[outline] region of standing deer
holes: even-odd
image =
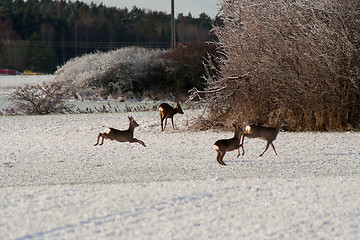
[[[175,129],[173,120],[173,116],[178,113],[183,114],[183,112],[179,102],[178,102],[176,107],[174,108],[168,104],[166,103],[164,103],[160,104],[158,108],[160,116],[161,124],[161,130],[164,131],[167,123],[167,118],[171,118],[172,125],[173,129]],[[163,122],[165,118],[165,124],[163,127]]]
[[[273,144],[273,141],[276,139],[279,132],[282,127],[287,125],[287,122],[282,118],[281,118],[279,123],[278,124],[275,128],[270,127],[266,127],[253,125],[249,125],[245,127],[244,137],[243,137],[241,145],[243,150],[243,156],[244,154],[244,150],[243,145],[244,139],[245,137],[252,138],[259,138],[267,141],[266,147],[264,151],[259,155],[261,157],[268,149],[269,145],[271,145],[276,155],[277,155],[277,153]]]
[[[130,122],[129,124],[129,128],[126,130],[119,130],[112,128],[106,128],[103,133],[99,133],[96,144],[93,145],[95,146],[100,145],[100,147],[103,143],[105,138],[106,139],[115,140],[119,142],[128,142],[132,143],[136,142],[146,147],[145,143],[142,141],[133,137],[134,129],[139,126],[132,116],[131,116],[129,117],[128,117]],[[99,141],[102,136],[102,140],[100,144],[99,144]]]
[[[223,158],[226,152],[229,151],[238,150],[238,154],[237,156],[238,158],[240,154],[239,150],[240,146],[243,146],[240,143],[241,138],[243,134],[241,129],[238,125],[234,124],[233,125],[235,129],[234,133],[234,137],[229,139],[222,139],[218,140],[214,143],[213,147],[217,152],[217,158],[216,158],[219,164],[226,166],[227,165],[223,162]]]

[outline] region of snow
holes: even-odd
[[[16,75],[14,76],[0,76],[0,89],[3,90],[7,88],[12,89],[12,88],[24,86],[25,84],[29,84],[31,85],[40,83],[45,82],[53,81],[55,76],[51,75],[40,75],[36,76],[22,75]]]
[[[45,82],[49,82],[54,81],[54,76],[52,75],[40,75],[36,76],[28,75],[12,75],[8,76],[4,75],[0,75],[0,111],[10,106],[10,103],[8,99],[10,92],[14,90],[14,88],[23,86],[26,84],[32,85],[39,84]]]
[[[0,239],[360,239],[360,132],[301,133],[280,132],[274,144],[279,156],[270,149],[262,157],[258,157],[265,147],[265,142],[257,139],[245,139],[245,155],[236,159],[237,151],[229,152],[224,157],[225,167],[216,162],[216,152],[211,148],[217,139],[233,137],[233,132],[219,131],[192,131],[188,129],[202,110],[184,110],[184,115],[176,114],[173,119],[178,130],[173,130],[169,124],[165,131],[161,132],[159,114],[155,111],[120,113],[109,113],[33,116],[0,116]],[[134,137],[144,141],[147,147],[134,143],[121,143],[105,139],[103,146],[94,146],[98,133],[103,131],[105,127],[127,129],[129,115],[133,116],[140,127],[135,129]]]

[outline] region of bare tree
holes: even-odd
[[[276,122],[282,116],[288,119],[290,130],[315,130],[338,129],[346,128],[348,124],[359,124],[359,108],[352,103],[360,99],[359,86],[360,66],[359,57],[360,43],[359,39],[360,33],[360,3],[355,0],[342,2],[331,0],[312,1],[300,0],[293,1],[279,0],[222,0],[220,14],[224,25],[213,27],[213,32],[220,39],[216,43],[218,51],[222,53],[222,57],[215,59],[210,59],[204,63],[208,73],[204,76],[206,83],[206,88],[204,92],[193,90],[191,97],[200,96],[207,101],[211,109],[210,118],[214,121],[220,121],[227,122],[229,126],[234,120],[242,122],[250,122],[260,124]]]

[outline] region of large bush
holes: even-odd
[[[215,46],[202,43],[190,43],[179,45],[175,50],[157,50],[134,47],[124,48],[108,52],[97,52],[72,59],[65,64],[56,71],[57,80],[63,82],[64,87],[69,95],[80,97],[106,97],[110,95],[113,97],[120,96],[124,97],[129,96],[135,96],[140,98],[146,96],[153,98],[182,97],[187,98],[187,91],[194,87],[202,89],[203,85],[201,76],[205,74],[202,62],[203,58],[210,52],[215,53]]]
[[[360,2],[356,0],[342,1],[327,0],[315,1],[300,0],[296,1],[278,0],[237,0],[227,1],[223,0],[221,4],[220,14],[224,25],[214,27],[212,31],[218,37],[217,48],[218,52],[222,53],[222,57],[206,62],[207,74],[205,78],[206,87],[204,92],[194,91],[193,98],[197,93],[208,102],[211,110],[209,120],[215,123],[229,124],[234,121],[250,123],[267,124],[274,124],[281,116],[287,119],[290,130],[335,130],[346,129],[350,126],[359,127],[360,117],[359,93],[360,79],[360,20]],[[218,64],[218,68],[214,67],[214,63]]]
[[[87,92],[87,94],[100,94],[98,89],[103,89],[106,94],[116,92],[120,94],[130,91],[133,87],[133,83],[147,74],[147,70],[148,65],[152,60],[157,58],[163,51],[134,47],[130,47],[106,52],[98,52],[91,54],[87,54],[70,60],[58,69],[55,73],[58,81],[62,81],[70,94],[75,94],[81,92]]]

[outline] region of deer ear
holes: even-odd
[[[233,127],[236,128],[238,126],[234,123],[233,122]]]
[[[128,116],[128,119],[131,121],[132,120],[132,116]]]

